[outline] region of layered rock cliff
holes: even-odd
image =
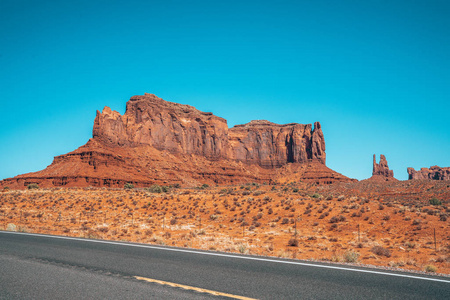
[[[128,181],[138,186],[147,186],[152,183],[195,185],[202,183],[215,184],[233,184],[245,182],[269,182],[291,177],[319,184],[326,184],[342,181],[347,182],[352,180],[326,167],[325,142],[320,123],[302,125],[296,123],[281,125],[265,121],[255,121],[229,129],[226,120],[209,113],[202,112],[191,106],[168,102],[151,94],[132,97],[127,103],[124,115],[105,107],[102,112],[98,111],[94,121],[93,138],[85,145],[72,152],[55,157],[53,163],[42,171],[20,175],[0,182],[2,186],[23,187],[30,183],[37,183],[43,186],[111,186],[120,187]]]
[[[111,146],[130,146],[149,145],[159,150],[167,150],[173,153],[193,154],[203,156],[210,159],[226,158],[228,145],[228,128],[226,120],[209,113],[202,112],[191,106],[168,102],[152,94],[146,94],[142,96],[134,96],[127,102],[126,111],[123,116],[107,107],[105,107],[102,113],[98,112],[94,122],[93,138]]]
[[[407,171],[409,176],[409,180],[422,180],[426,179],[433,180],[450,180],[450,167],[444,167],[442,168],[438,166],[432,166],[429,168],[422,168],[418,171],[417,171],[413,168],[407,168]]]
[[[254,121],[228,129],[227,121],[210,113],[202,112],[190,106],[165,101],[152,94],[132,97],[126,107],[126,111],[123,116],[107,107],[101,113],[99,111],[94,122],[93,138],[111,146],[130,146],[149,145],[159,150],[166,150],[173,153],[192,154],[203,156],[210,160],[225,159],[230,159],[258,165],[268,168],[279,167],[288,163],[316,160],[325,164],[325,142],[320,123],[316,122],[313,130],[311,124],[304,125],[296,123],[281,125],[266,121]]]

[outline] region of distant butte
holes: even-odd
[[[396,181],[398,180],[394,178],[394,174],[392,170],[389,169],[386,157],[382,154],[380,156],[380,161],[378,164],[376,161],[376,156],[374,153],[373,158],[373,168],[372,177],[367,180],[374,181],[380,181],[378,182],[387,181]]]
[[[418,171],[417,171],[413,168],[407,168],[407,169],[409,180],[446,180],[446,181],[450,180],[450,167],[431,166],[430,168],[422,168]]]
[[[1,181],[0,185],[15,188],[23,188],[32,183],[37,183],[42,187],[64,186],[69,187],[103,186],[112,187],[122,187],[127,181],[141,187],[153,184],[180,184],[193,187],[202,183],[215,184],[234,184],[248,182],[270,182],[292,178],[318,184],[325,184],[354,181],[326,167],[325,139],[319,122],[304,125],[295,123],[280,125],[268,121],[260,120],[228,128],[226,120],[207,112],[202,112],[191,106],[166,101],[152,94],[147,94],[133,97],[126,103],[126,111],[124,115],[105,107],[102,112],[97,111],[93,128],[93,137],[83,146],[69,153],[55,157],[51,165],[41,171],[21,175]]]

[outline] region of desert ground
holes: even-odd
[[[0,193],[0,230],[5,230],[133,242],[275,257],[354,264],[450,275],[450,206],[450,182],[438,181],[413,181],[383,183],[365,181],[327,185],[317,185],[299,182],[279,182],[271,185],[252,183],[230,186],[200,186],[195,188],[154,186],[146,188],[58,188],[33,188],[22,190],[3,189]]]

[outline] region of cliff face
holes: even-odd
[[[315,128],[313,131],[310,123],[306,125],[293,123],[293,124],[280,125],[265,121],[253,121],[244,125],[238,125],[230,129],[229,134],[229,158],[247,163],[254,163],[267,168],[279,167],[287,163],[306,162],[314,160],[325,164],[325,145],[322,131],[318,122],[315,123]]]
[[[413,168],[407,168],[407,171],[409,176],[409,180],[422,180],[426,179],[435,180],[450,180],[450,167],[444,167],[442,168],[438,166],[432,166],[429,168],[422,168],[418,171],[417,171]]]
[[[324,184],[342,181],[347,182],[352,180],[326,167],[325,145],[323,133],[319,122],[305,125],[296,123],[280,125],[265,121],[255,121],[229,129],[226,120],[209,113],[202,112],[191,106],[168,102],[150,94],[132,97],[127,103],[124,115],[105,107],[102,112],[97,111],[93,129],[93,137],[88,143],[69,153],[55,157],[53,163],[42,171],[20,175],[0,182],[0,186],[9,186],[13,188],[22,188],[31,183],[37,183],[44,187],[59,186],[99,186],[122,187],[124,183],[130,182],[138,186],[147,186],[154,183],[163,184],[171,184],[178,183],[191,186],[203,183],[214,184],[234,184],[246,182],[267,182],[292,179]]]
[[[123,116],[107,107],[105,107],[102,113],[98,112],[94,124],[93,135],[95,139],[111,146],[132,146],[149,145],[159,150],[166,150],[173,153],[192,154],[203,156],[210,160],[225,159],[230,159],[258,165],[267,168],[279,167],[289,163],[315,160],[325,164],[325,142],[320,123],[316,121],[313,131],[311,123],[306,125],[293,123],[284,125],[280,125],[266,121],[255,121],[228,129],[226,120],[209,113],[202,112],[190,106],[165,101],[150,93],[143,96],[133,96],[127,104],[126,111]]]
[[[228,129],[226,120],[209,113],[202,112],[190,106],[165,101],[151,94],[146,94],[142,96],[134,96],[128,101],[125,114],[123,116],[107,107],[105,107],[102,113],[98,112],[94,123],[93,138],[101,141],[111,146],[130,146],[149,145],[159,150],[167,150],[174,153],[192,154],[204,156],[209,159],[225,158],[228,141],[227,135]]]

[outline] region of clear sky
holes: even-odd
[[[407,180],[406,167],[450,166],[450,1],[392,1],[319,1],[167,1],[96,1],[0,0],[0,179],[43,169],[52,162],[54,156],[69,152],[86,143],[91,136],[96,111],[108,106],[124,114],[126,101],[133,95],[152,93],[166,100],[191,105],[227,119],[230,127],[257,119],[265,119],[278,123],[305,123],[321,122],[325,137],[328,166],[349,177],[363,179],[372,176],[372,154],[385,154],[396,179]]]

